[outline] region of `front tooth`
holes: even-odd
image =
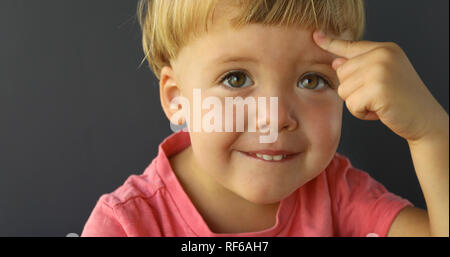
[[[271,155],[267,155],[263,154],[262,157],[264,160],[272,160],[272,156]]]
[[[283,155],[275,155],[274,157],[273,155],[273,160],[279,161],[280,160],[283,158]]]
[[[256,155],[258,158],[262,158],[262,154],[256,153]]]

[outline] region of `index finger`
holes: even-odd
[[[318,46],[327,51],[336,55],[349,59],[362,54],[370,51],[380,46],[378,42],[366,41],[352,41],[340,39],[332,38],[327,35],[322,31],[316,30],[313,34],[314,40]]]

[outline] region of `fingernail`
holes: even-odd
[[[338,70],[336,69],[338,68],[346,62],[349,60],[347,58],[339,57],[335,59],[332,62],[332,67],[334,70]]]
[[[317,33],[317,37],[321,39],[325,39],[326,38],[326,34],[321,30],[320,29]]]
[[[321,30],[317,30],[315,37],[315,40],[317,44],[322,45],[326,42],[327,35]]]

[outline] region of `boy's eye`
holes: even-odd
[[[252,81],[246,73],[239,71],[233,71],[226,74],[220,79],[220,83],[222,83],[227,87],[232,89],[245,87],[252,84],[251,83]],[[245,82],[250,81],[249,84]]]
[[[329,82],[321,76],[315,73],[307,73],[301,78],[298,84],[300,88],[311,89],[318,90],[324,87],[325,86],[330,86]]]
[[[219,80],[222,85],[229,89],[237,89],[241,88],[246,87],[252,84],[252,80],[245,72],[241,71],[231,71],[227,73]],[[302,76],[298,84],[300,88],[319,90],[326,86],[332,87],[330,83],[325,78],[318,74],[314,72],[309,72]]]

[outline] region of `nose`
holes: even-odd
[[[276,122],[276,125],[278,132],[285,131],[295,131],[298,127],[298,120],[295,114],[295,109],[296,105],[292,95],[287,92],[273,92],[266,95],[266,106],[258,104],[258,124],[262,124],[261,129],[262,131],[266,131],[269,126],[275,126],[275,125],[270,122]],[[261,108],[265,108],[265,115],[260,115],[260,111],[264,112],[264,110],[260,110]],[[276,111],[274,107],[274,106],[276,105]]]
[[[281,133],[282,130],[290,131],[294,131],[298,126],[298,122],[294,112],[294,108],[295,108],[294,104],[290,104],[288,99],[279,97],[278,104],[278,129]]]

